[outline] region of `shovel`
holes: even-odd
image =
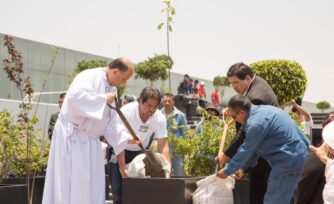
[[[144,160],[146,176],[157,177],[163,178],[165,177],[165,173],[162,166],[161,162],[158,158],[152,151],[145,149],[142,143],[137,144],[146,156]],[[139,141],[139,139],[135,133],[133,129],[120,109],[118,98],[115,98],[115,101],[116,107],[114,107],[109,104],[107,104],[110,108],[115,110],[118,114],[121,119],[133,138],[138,141]]]
[[[231,120],[227,123],[225,120],[224,115],[223,113],[223,120],[224,126],[222,135],[219,149],[218,154],[218,156],[223,153],[226,137],[227,136],[228,130],[230,126],[234,121],[235,120]],[[218,160],[217,159],[216,170],[216,174],[220,169],[221,168]]]

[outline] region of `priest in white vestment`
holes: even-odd
[[[105,204],[105,176],[103,160],[103,153],[99,139],[99,135],[104,135],[110,145],[112,145],[116,154],[119,154],[128,144],[134,142],[133,138],[126,134],[118,134],[118,126],[115,124],[116,112],[108,107],[107,104],[114,104],[114,100],[117,94],[116,86],[124,83],[130,78],[133,73],[133,65],[131,61],[125,58],[120,58],[112,61],[108,67],[90,69],[83,71],[77,75],[68,89],[64,102],[54,129],[51,143],[45,183],[43,199],[43,204]]]

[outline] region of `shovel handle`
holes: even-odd
[[[235,121],[233,120],[231,120],[227,123],[225,123],[222,136],[219,149],[218,154],[219,155],[223,152],[226,138],[228,131],[229,126]]]
[[[130,133],[133,138],[138,141],[139,141],[139,138],[138,137],[135,133],[133,129],[126,118],[122,112],[118,107],[116,108],[112,106],[109,104],[107,104],[110,108],[116,110],[116,111],[126,127]],[[143,146],[141,143],[139,144],[138,144],[142,151],[146,152],[147,151]]]

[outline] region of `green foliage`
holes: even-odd
[[[154,57],[150,58],[139,63],[135,66],[135,78],[141,78],[145,80],[148,80],[151,84],[151,86],[153,86],[153,82],[159,80],[163,80],[167,79],[168,75],[167,70],[171,68],[173,64],[173,61],[169,56],[165,55],[155,55]]]
[[[284,60],[261,60],[263,61],[258,61],[251,64],[250,66],[255,72],[259,76],[267,81],[270,86],[271,86],[277,97],[277,99],[280,105],[283,106],[289,103],[293,99],[298,97],[302,98],[306,89],[307,83],[307,77],[301,65],[294,61]]]
[[[37,117],[33,117],[29,119],[26,123],[21,123],[15,122],[8,111],[5,109],[0,112],[0,168],[0,178],[4,177],[9,173],[14,173],[20,177],[24,176],[26,173],[26,166],[29,162],[29,170],[31,173],[40,171],[46,166],[49,144],[45,144],[43,145],[41,140],[36,136],[36,132],[34,130],[34,126],[38,121]],[[29,154],[27,158],[27,149]],[[29,140],[26,138],[29,137]],[[26,143],[29,142],[29,145]]]
[[[217,155],[219,148],[221,137],[223,131],[224,123],[217,117],[209,117],[205,111],[202,111],[206,119],[202,123],[203,131],[195,136],[195,130],[188,130],[185,137],[175,137],[173,134],[173,129],[168,129],[169,140],[173,146],[173,155],[184,155],[184,162],[185,174],[193,176],[208,175],[213,173],[215,169],[216,165],[215,158]],[[225,141],[225,147],[230,143],[232,139],[235,134],[235,127],[231,126]]]
[[[229,83],[227,77],[221,76],[215,76],[213,80],[213,85],[216,86],[229,86]]]
[[[325,110],[330,108],[331,106],[329,102],[325,101],[322,101],[318,103],[317,102],[316,107],[322,111],[323,112]]]
[[[98,59],[94,60],[83,60],[78,62],[77,65],[74,70],[70,75],[68,80],[69,84],[71,83],[76,75],[82,71],[86,70],[87,69],[95,68],[100,67],[106,67],[108,65],[107,61]]]
[[[165,4],[165,7],[161,12],[166,14],[167,18],[166,19],[167,30],[168,32],[172,32],[172,28],[171,23],[172,25],[174,23],[173,18],[173,17],[176,13],[175,6],[174,8],[171,4],[171,2],[170,0],[166,0],[162,2]],[[157,27],[158,30],[161,30],[165,24],[164,22],[160,23],[159,24]]]

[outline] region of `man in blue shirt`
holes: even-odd
[[[231,98],[228,104],[228,114],[245,126],[246,136],[244,142],[239,148],[236,154],[225,168],[221,170],[216,174],[223,179],[241,169],[256,165],[257,157],[262,157],[268,162],[272,169],[268,180],[267,191],[264,200],[264,204],[289,204],[298,181],[303,164],[308,152],[309,141],[289,115],[281,109],[270,106],[260,106],[252,105],[250,101],[246,96],[236,95]]]
[[[163,96],[163,100],[162,101],[164,106],[161,110],[164,115],[165,115],[167,123],[167,130],[172,133],[175,137],[184,137],[187,123],[186,116],[181,111],[177,109],[174,105],[173,95],[168,93]],[[183,176],[184,174],[184,159],[183,155],[173,155],[172,162],[172,174],[176,176]],[[172,155],[173,149],[171,142],[170,144],[170,151]]]

